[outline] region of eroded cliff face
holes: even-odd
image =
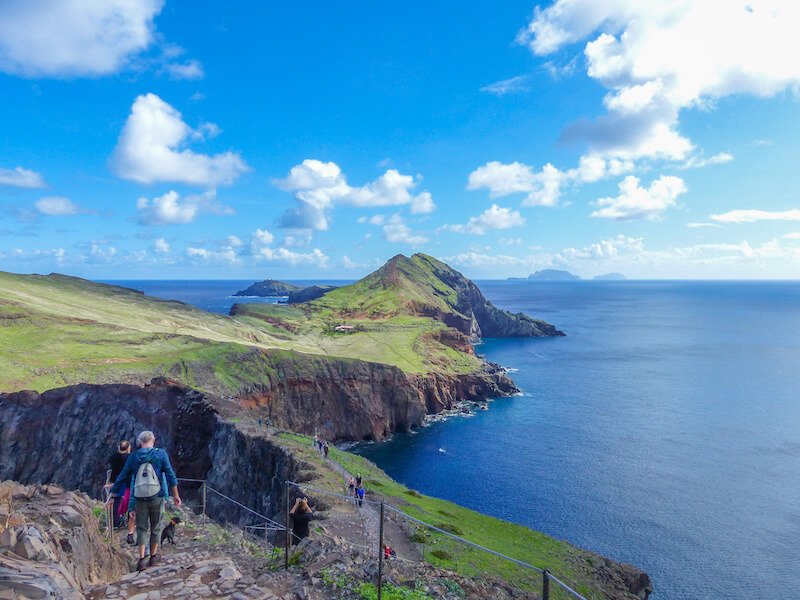
[[[483,370],[468,374],[449,375],[433,374],[421,375],[407,374],[398,368],[377,363],[285,353],[280,355],[263,354],[267,363],[260,383],[242,394],[237,401],[242,406],[253,409],[276,426],[312,435],[318,433],[332,440],[380,440],[396,432],[403,432],[422,425],[426,415],[453,408],[459,401],[483,399],[514,394],[518,388],[499,366],[486,363]]]
[[[10,479],[25,483],[55,483],[70,489],[78,489],[99,497],[105,480],[108,459],[121,439],[133,440],[140,431],[148,429],[156,433],[158,446],[168,448],[176,472],[183,478],[207,479],[209,485],[223,492],[233,490],[237,499],[267,516],[278,513],[281,507],[283,482],[297,476],[298,466],[294,458],[278,446],[263,438],[246,436],[218,414],[213,402],[198,392],[162,381],[146,386],[85,384],[57,389],[40,394],[29,391],[0,395],[0,480]],[[246,512],[229,503],[222,503],[214,493],[208,495],[209,512],[219,518],[242,524],[252,524],[252,518]],[[190,493],[197,493],[197,486],[182,486]]]

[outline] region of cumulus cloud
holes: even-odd
[[[480,91],[498,96],[502,96],[513,93],[518,93],[528,91],[530,77],[527,75],[521,75],[489,84],[480,88]]]
[[[668,208],[674,206],[678,197],[687,191],[686,185],[682,179],[674,176],[666,176],[662,175],[647,188],[640,186],[640,180],[633,176],[627,176],[619,185],[619,194],[615,197],[600,198],[596,203],[599,208],[591,214],[592,217],[619,220],[646,219],[651,220],[659,219]]]
[[[156,239],[153,243],[153,249],[156,253],[163,254],[169,253],[171,248],[169,243],[162,237]]]
[[[130,58],[148,48],[154,40],[154,18],[162,9],[164,0],[44,0],[33,2],[22,0],[6,0],[0,4],[0,70],[12,74],[34,77],[39,76],[67,77],[72,76],[97,76],[116,72],[126,65]]]
[[[770,211],[754,209],[747,209],[743,210],[734,210],[724,213],[711,215],[710,218],[715,221],[723,223],[738,223],[762,221],[795,221],[800,220],[800,209],[794,209],[782,211]]]
[[[40,188],[45,186],[43,179],[39,173],[18,166],[13,169],[8,169],[0,168],[0,185],[24,188]]]
[[[51,216],[72,216],[83,212],[80,206],[65,197],[44,197],[35,202],[35,207],[38,212],[44,215]]]
[[[189,258],[203,261],[227,263],[233,265],[241,262],[233,248],[224,246],[217,250],[209,250],[205,248],[197,247],[188,247],[186,253]]]
[[[319,249],[315,248],[311,252],[305,253],[295,252],[283,247],[277,248],[261,248],[256,255],[256,259],[262,261],[286,264],[290,266],[296,266],[300,265],[309,266],[315,266],[319,268],[328,268],[329,257]]]
[[[471,217],[466,224],[444,225],[443,229],[458,233],[467,233],[471,234],[482,235],[491,230],[502,230],[521,226],[525,224],[525,220],[519,212],[493,204],[492,206],[476,217]]]
[[[185,62],[172,62],[165,65],[163,71],[169,75],[172,79],[187,80],[195,80],[202,79],[205,75],[202,64],[197,59],[191,59]]]
[[[711,165],[724,164],[733,160],[734,160],[734,156],[727,152],[722,152],[707,158],[692,156],[678,167],[682,169],[701,168]]]
[[[257,229],[253,234],[254,241],[262,245],[269,245],[273,242],[274,238],[273,234],[267,230]]]
[[[608,159],[595,155],[586,155],[581,157],[577,167],[563,171],[548,163],[538,172],[528,165],[518,162],[504,164],[497,161],[492,161],[478,168],[469,174],[467,190],[488,189],[491,198],[502,197],[517,193],[525,193],[522,206],[554,206],[558,204],[564,186],[568,184],[579,184],[593,182],[612,176],[619,175],[632,170],[634,166],[632,162],[615,159]]]
[[[186,224],[192,222],[202,213],[209,213],[219,215],[229,215],[234,213],[233,209],[220,203],[216,196],[216,190],[211,189],[201,194],[191,194],[182,199],[176,191],[169,191],[161,196],[150,199],[141,196],[137,201],[137,222],[142,225],[155,226],[175,224]]]
[[[419,178],[401,174],[396,169],[390,169],[373,181],[358,187],[351,186],[337,164],[332,162],[325,162],[314,159],[306,159],[301,164],[293,166],[286,178],[274,180],[275,185],[294,194],[298,205],[284,213],[280,220],[280,226],[286,228],[324,230],[329,227],[330,211],[337,205],[346,205],[360,207],[375,207],[409,205],[412,213],[429,213],[436,209],[430,192],[424,191],[416,195],[411,192],[418,184]]]
[[[800,240],[800,232],[792,232],[785,234],[781,237],[785,238],[783,239]]]
[[[250,169],[237,152],[229,151],[214,155],[200,154],[184,147],[191,140],[201,139],[220,133],[217,125],[206,123],[194,130],[182,120],[181,113],[153,93],[137,96],[132,106],[131,112],[126,122],[111,160],[111,165],[115,173],[121,177],[139,183],[148,184],[161,181],[178,182],[209,187],[224,184],[230,184]]]
[[[800,84],[800,47],[794,26],[800,19],[800,4],[775,0],[753,0],[749,3],[699,0],[638,2],[633,0],[611,0],[599,3],[594,0],[558,0],[545,9],[537,11],[518,39],[539,56],[549,55],[566,46],[589,39],[584,47],[588,75],[609,90],[604,100],[607,113],[594,121],[580,121],[564,130],[564,140],[585,140],[593,153],[625,159],[645,157],[682,160],[690,154],[694,145],[678,131],[680,111],[686,108],[711,106],[716,100],[732,94],[747,94],[759,97],[770,97]]]
[[[413,232],[400,215],[394,213],[387,221],[383,228],[383,239],[388,242],[393,243],[400,243],[415,246],[421,245],[426,243],[430,240],[423,235]]]

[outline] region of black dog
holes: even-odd
[[[175,544],[174,538],[176,526],[177,524],[181,523],[181,519],[178,517],[173,517],[169,523],[162,532],[160,544],[164,544],[165,540],[169,541],[173,544]]]

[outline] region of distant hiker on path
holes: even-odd
[[[290,511],[290,515],[292,522],[292,545],[309,536],[309,524],[312,518],[313,511],[308,505],[307,498],[296,498],[294,505]]]
[[[356,489],[356,498],[357,506],[361,507],[363,503],[365,496],[365,490],[363,486],[358,482]]]
[[[128,440],[123,440],[118,444],[117,451],[112,454],[109,459],[110,473],[110,482],[109,486],[116,480],[122,470],[127,459],[131,452],[131,446]],[[128,498],[131,492],[126,484],[124,493],[114,499],[113,511],[114,519],[114,527],[120,527],[122,524],[122,517],[127,513]]]
[[[350,477],[348,482],[349,494],[349,495],[354,496],[355,494],[355,479],[352,477]]]
[[[142,572],[148,565],[145,557],[149,531],[150,560],[149,567],[158,563],[159,526],[165,501],[170,491],[176,507],[181,507],[181,499],[178,492],[178,480],[165,449],[154,448],[155,436],[152,431],[142,431],[136,440],[140,447],[130,455],[112,487],[111,493],[113,498],[120,495],[127,481],[133,476],[132,493],[136,503],[136,525],[140,559],[136,569]]]
[[[323,448],[324,458],[326,458],[327,460],[329,449],[329,447],[327,442],[323,442]]]

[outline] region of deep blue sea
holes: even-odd
[[[356,449],[408,486],[531,527],[646,570],[655,582],[654,599],[800,599],[800,384],[800,282],[483,282],[478,285],[497,306],[541,317],[566,332],[564,339],[487,340],[476,349],[489,359],[511,368],[522,396],[495,400],[488,411],[431,425],[411,435],[399,435],[386,443],[363,445]],[[225,314],[235,300],[227,295],[251,282],[124,282],[150,294],[184,301]]]

